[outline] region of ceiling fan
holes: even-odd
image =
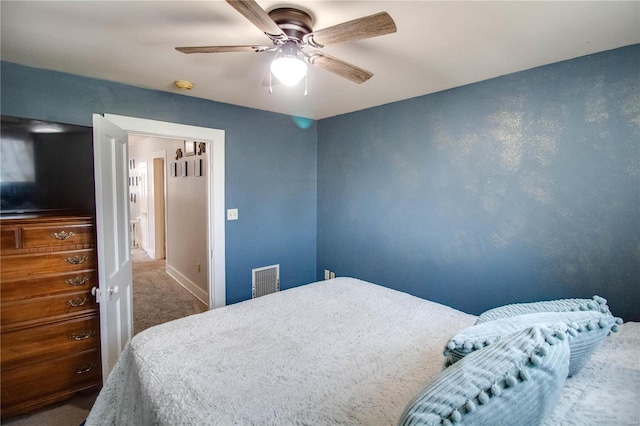
[[[329,44],[370,38],[396,32],[396,24],[387,12],[382,12],[349,21],[316,31],[312,30],[312,18],[307,12],[294,8],[279,8],[266,12],[253,0],[226,0],[229,4],[265,34],[272,41],[273,46],[242,45],[236,46],[219,46],[175,47],[181,53],[268,52],[278,52],[270,67],[271,73],[283,84],[294,85],[306,76],[307,64],[318,67],[359,84],[364,82],[373,76],[373,73],[317,50],[305,52],[301,49],[309,47],[319,49]]]

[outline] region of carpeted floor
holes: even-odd
[[[185,289],[165,272],[165,260],[152,260],[143,249],[137,248],[132,251],[133,267],[133,291],[134,335],[145,329],[171,320],[206,311],[208,307]],[[85,420],[97,396],[97,392],[79,394],[65,402],[51,406],[28,415],[17,416],[1,423],[13,426],[77,426]]]
[[[37,411],[32,414],[17,416],[2,422],[3,425],[20,426],[79,426],[86,418],[97,397],[97,392],[91,392],[87,393],[82,393],[78,394],[71,399],[63,403],[55,404]]]
[[[194,314],[203,312],[207,310],[207,306],[179,284],[165,272],[165,260],[152,260],[143,249],[137,248],[132,251],[133,265],[133,277],[134,335],[149,327]]]

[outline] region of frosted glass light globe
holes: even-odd
[[[280,82],[288,86],[293,86],[302,80],[305,76],[307,72],[307,64],[296,56],[292,55],[283,55],[276,58],[271,64],[271,72]]]

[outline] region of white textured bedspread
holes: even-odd
[[[568,425],[582,426],[595,425],[640,425],[640,322],[628,322],[621,326],[619,332],[606,337],[602,344],[593,354],[583,369],[577,374],[567,379],[557,406],[544,423],[545,426]]]
[[[379,286],[350,278],[338,278],[280,292],[154,327],[135,336],[123,352],[100,394],[87,420],[87,425],[289,425],[395,425],[406,404],[444,367],[443,347],[452,335],[474,323],[477,318],[448,307]],[[619,332],[608,337],[580,372],[567,380],[557,406],[545,422],[545,426],[568,425],[640,425],[640,323],[625,323]]]
[[[442,369],[444,359],[442,351],[448,339],[457,331],[474,323],[475,317],[445,306],[355,279],[339,278],[287,290],[186,318],[148,329],[133,338],[120,357],[91,411],[87,424],[132,425],[165,425],[296,424],[319,425],[334,424],[395,425],[407,402],[433,377]]]

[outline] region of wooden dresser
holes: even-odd
[[[97,285],[97,262],[95,248],[96,232],[93,218],[89,216],[31,216],[21,218],[0,220],[1,240],[0,264],[1,398],[1,414],[2,420],[17,414],[22,414],[69,397],[79,390],[98,389],[102,385],[100,358],[100,332],[98,306],[90,290]]]

